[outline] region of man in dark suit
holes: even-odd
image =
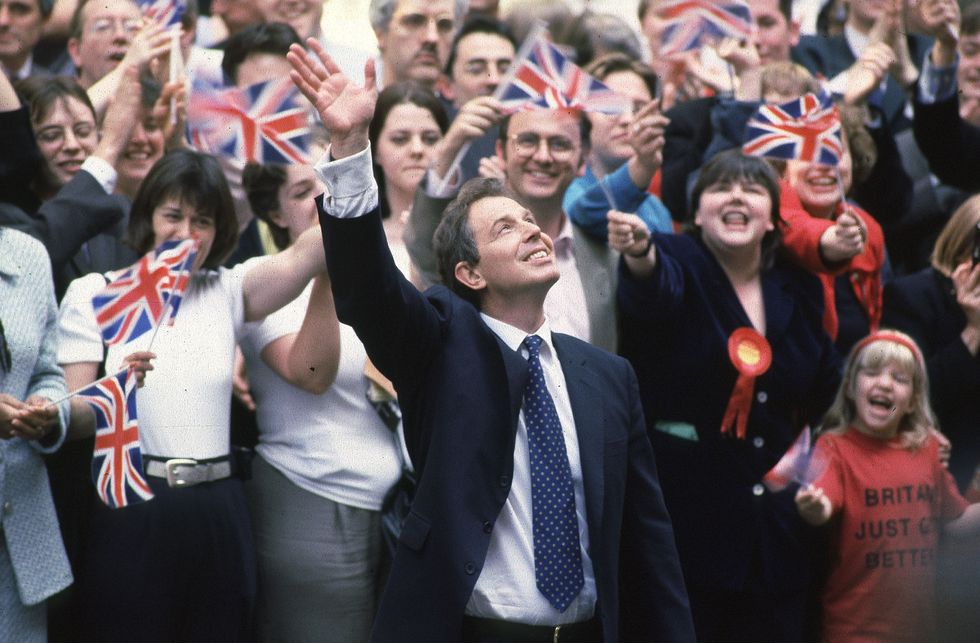
[[[852,73],[862,74],[862,65],[887,65],[890,73],[882,84],[868,99],[868,104],[881,110],[891,130],[896,133],[908,128],[912,124],[908,107],[907,92],[918,76],[917,66],[929,46],[929,39],[921,35],[909,33],[901,17],[901,2],[891,7],[893,0],[851,0],[843,35],[826,37],[820,36],[803,36],[793,51],[793,58],[816,75],[827,79],[829,88],[835,94],[845,95],[849,86],[855,82],[848,76]]]
[[[368,63],[364,88],[351,85],[321,48],[310,42],[325,70],[297,46],[289,53],[298,86],[317,108],[332,137],[329,161],[317,168],[331,195],[317,200],[339,319],[354,327],[375,364],[396,385],[403,414],[406,442],[419,476],[417,495],[403,528],[372,636],[374,641],[694,641],[693,628],[671,528],[657,480],[652,451],[645,434],[635,375],[625,361],[573,338],[550,331],[543,307],[545,296],[559,277],[552,240],[536,225],[534,215],[510,197],[496,180],[481,179],[468,184],[448,210],[435,238],[441,273],[451,290],[436,286],[422,295],[400,275],[386,246],[372,174],[367,130],[376,97],[373,65]]]

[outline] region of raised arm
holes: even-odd
[[[288,57],[293,67],[292,79],[306,97],[313,102],[331,136],[331,150],[316,169],[328,188],[330,194],[317,199],[327,262],[339,320],[353,327],[380,371],[394,382],[399,391],[416,385],[424,364],[436,351],[440,332],[438,316],[432,305],[404,278],[396,267],[387,246],[378,209],[378,191],[371,172],[368,130],[377,96],[373,61],[365,66],[365,82],[362,87],[349,81],[314,39],[308,41],[312,55],[293,45]]]
[[[298,332],[283,336],[268,343],[261,351],[261,357],[278,375],[294,386],[313,394],[322,394],[332,386],[338,372],[340,353],[340,331],[329,280],[325,274],[314,279],[312,289],[305,316]]]

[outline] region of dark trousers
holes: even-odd
[[[245,641],[250,639],[251,614],[256,592],[256,562],[250,522],[240,478],[232,478],[181,489],[171,489],[161,478],[147,478],[156,497],[150,501],[121,509],[109,509],[99,503],[93,517],[83,573],[77,580],[77,592],[81,605],[80,639],[90,641]]]

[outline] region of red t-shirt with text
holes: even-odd
[[[935,640],[934,590],[936,555],[942,524],[963,514],[968,504],[959,493],[952,477],[939,461],[937,441],[931,436],[923,447],[913,451],[899,446],[897,439],[885,441],[869,437],[852,428],[843,435],[823,434],[816,447],[827,455],[827,468],[814,484],[823,489],[835,509],[831,527],[836,530],[830,574],[823,595],[823,640],[838,642],[893,641],[926,642]]]

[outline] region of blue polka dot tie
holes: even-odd
[[[584,583],[573,483],[562,429],[555,406],[546,386],[539,355],[542,338],[532,334],[524,340],[529,353],[530,378],[524,393],[524,415],[528,436],[531,482],[533,541],[536,584],[540,592],[559,612],[563,612],[580,592]]]

